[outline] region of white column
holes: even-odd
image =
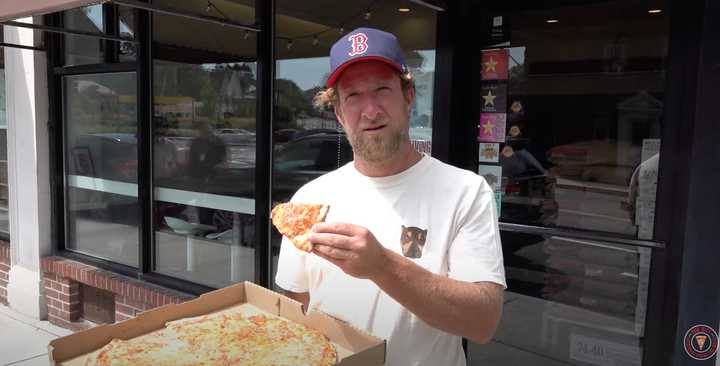
[[[8,289],[8,300],[11,308],[32,317],[42,319],[46,317],[40,270],[40,257],[51,253],[50,222],[50,191],[48,121],[48,99],[46,61],[46,53],[5,47],[6,96],[8,128],[7,132],[8,154],[9,208],[11,259]],[[5,43],[41,46],[41,32],[23,28],[4,26]],[[33,22],[32,18],[18,19],[20,22]],[[42,18],[36,18],[35,22],[40,23]]]

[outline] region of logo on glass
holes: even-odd
[[[706,325],[695,325],[686,332],[684,339],[684,347],[687,354],[692,358],[696,360],[706,360],[711,358],[716,354],[718,347],[718,336],[716,332],[713,328]]]

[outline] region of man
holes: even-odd
[[[325,222],[315,226],[309,240],[314,246],[311,254],[296,249],[286,238],[282,243],[276,282],[291,297],[303,303],[306,309],[318,309],[388,341],[386,365],[448,366],[465,365],[460,336],[482,344],[489,341],[500,319],[505,279],[493,192],[486,182],[475,174],[452,167],[414,150],[409,139],[409,118],[414,97],[414,87],[397,40],[391,33],[361,27],[340,39],[331,49],[331,70],[326,89],[315,99],[321,103],[330,103],[353,148],[354,161],[305,185],[292,197],[295,202],[328,204],[330,208]]]

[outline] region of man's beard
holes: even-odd
[[[394,130],[388,135],[379,134],[377,135],[366,135],[360,132],[348,136],[354,153],[363,160],[373,163],[379,163],[391,159],[394,155],[398,153],[403,142],[409,142],[409,132],[405,129],[400,130]],[[385,128],[391,128],[389,126]]]

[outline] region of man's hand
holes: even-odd
[[[359,278],[366,279],[377,272],[378,268],[382,268],[388,260],[386,250],[368,229],[360,226],[344,223],[331,223],[323,222],[315,225],[312,229],[313,233],[309,236],[309,240],[313,245],[313,253],[327,260],[341,268],[346,274]]]

